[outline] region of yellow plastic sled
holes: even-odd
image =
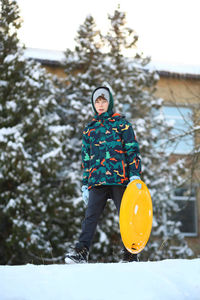
[[[127,187],[124,193],[121,204],[120,211],[119,221],[120,225],[120,231],[123,243],[127,250],[132,253],[136,254],[142,251],[146,245],[148,241],[151,232],[153,216],[153,212],[151,196],[149,191],[147,187],[143,181],[139,180],[133,180]]]

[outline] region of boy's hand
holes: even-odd
[[[129,184],[130,183],[135,180],[139,180],[142,179],[138,176],[132,176],[132,178],[131,176],[129,180],[130,180]],[[141,189],[141,187],[142,187],[140,183],[138,183],[135,185],[139,188],[137,189]]]
[[[87,185],[83,185],[81,189],[82,191],[82,198],[86,206],[88,203],[89,195],[88,186]]]
[[[131,176],[129,180],[130,182],[129,183],[135,180],[138,180],[142,179],[138,176]]]

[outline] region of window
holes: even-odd
[[[182,223],[180,229],[182,233],[186,236],[196,236],[198,235],[197,224],[197,204],[196,199],[195,188],[192,189],[190,193],[189,194],[189,189],[185,188],[180,188],[176,190],[174,194],[173,199],[176,203],[178,205],[179,209],[176,213],[173,219]]]
[[[183,154],[187,154],[191,152],[194,146],[194,138],[191,132],[188,134],[193,126],[192,115],[192,109],[185,107],[181,107],[165,106],[162,108],[162,112],[166,121],[170,122],[173,126],[172,132],[172,136],[176,137],[167,147],[166,151],[170,153]]]

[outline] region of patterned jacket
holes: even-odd
[[[117,113],[113,114],[111,109],[112,107],[112,101],[109,106],[108,112],[99,115],[96,112],[94,119],[86,127],[83,132],[82,153],[83,177],[82,185],[88,185],[89,190],[92,186],[105,185],[122,185],[126,186],[129,182],[129,178],[132,176],[140,176],[141,172],[141,163],[139,155],[139,147],[135,137],[135,135],[131,125],[124,117]]]

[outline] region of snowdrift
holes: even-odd
[[[123,263],[94,264],[70,265],[44,265],[4,266],[0,266],[0,299],[3,300],[113,300],[139,299],[168,300],[182,300],[186,299],[195,300],[200,300],[200,259],[184,260],[165,260],[157,262]]]

